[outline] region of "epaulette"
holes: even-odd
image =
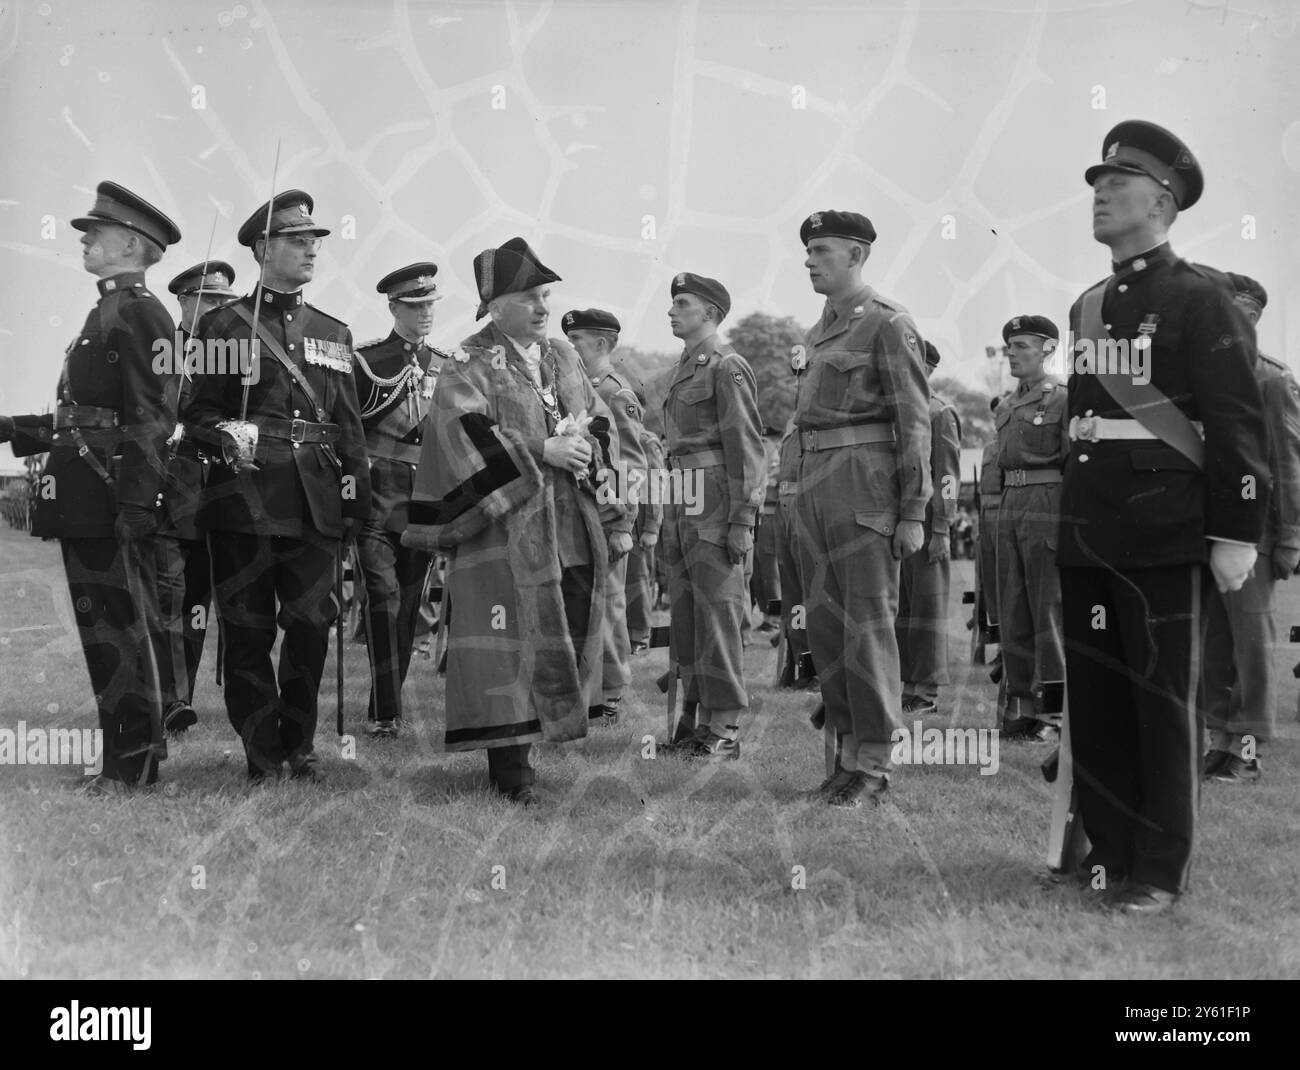
[[[342,328],[347,329],[348,325],[343,321],[325,312],[309,302],[304,301],[304,305],[320,316],[337,324]]]
[[[1294,377],[1294,373],[1290,365],[1261,351],[1257,351],[1257,356],[1260,362],[1264,363],[1272,367],[1273,369]]]
[[[450,359],[452,355],[451,352],[442,349],[431,345],[427,346],[434,355],[444,360]]]
[[[358,350],[371,348],[385,341],[387,336],[384,336],[363,342],[354,344],[354,349]]]

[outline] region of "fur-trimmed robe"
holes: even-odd
[[[574,477],[542,462],[543,443],[553,432],[517,351],[494,324],[465,340],[438,378],[425,435],[403,545],[450,552],[447,579],[450,613],[446,697],[446,750],[455,751],[545,740],[564,741],[586,736],[589,705],[600,702],[604,592],[608,555],[600,514],[609,522],[624,510],[616,504],[598,506],[593,487],[557,491],[557,483]],[[557,498],[566,509],[577,502],[589,547],[594,579],[585,644],[576,652],[568,631],[560,585],[561,572],[557,536]],[[592,415],[593,470],[617,461],[608,411],[596,394],[570,344],[554,338],[542,344],[544,376],[555,369],[561,413]]]

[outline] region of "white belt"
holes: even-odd
[[[1117,419],[1089,416],[1084,417],[1072,416],[1067,430],[1071,441],[1095,442],[1105,440],[1159,440],[1159,436],[1144,426],[1140,421],[1133,419]],[[1203,437],[1203,425],[1198,422],[1192,422],[1198,433]]]

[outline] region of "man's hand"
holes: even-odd
[[[905,559],[920,549],[924,536],[924,529],[922,521],[900,520],[897,525],[891,545],[893,556],[896,560]]]
[[[1212,541],[1210,553],[1210,567],[1220,593],[1240,590],[1256,562],[1257,554],[1255,547],[1220,541]]]
[[[609,560],[612,565],[629,553],[633,547],[633,540],[631,534],[626,532],[617,531],[610,533],[608,537]]]
[[[158,518],[154,509],[134,504],[125,504],[120,507],[115,520],[115,534],[118,541],[124,543],[143,540],[156,533],[158,526]]]
[[[728,558],[733,565],[742,563],[747,553],[753,548],[753,536],[752,529],[748,525],[738,524],[729,525],[726,547]]]
[[[1300,548],[1279,545],[1274,547],[1271,557],[1272,576],[1277,580],[1286,580],[1295,572],[1297,565],[1300,565]]]
[[[948,535],[939,533],[932,533],[929,542],[927,549],[928,563],[933,565],[949,558],[950,554],[950,540]]]
[[[657,533],[647,532],[643,532],[640,536],[639,541],[641,548],[647,550],[654,548],[657,545],[658,537]]]
[[[11,417],[0,415],[0,443],[5,443],[11,440],[14,430],[14,422]]]
[[[592,448],[585,439],[575,436],[559,435],[546,439],[543,448],[543,461],[549,465],[569,471],[576,475],[586,471],[592,457]]]

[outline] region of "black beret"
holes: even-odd
[[[613,314],[603,310],[594,308],[582,310],[571,310],[564,315],[561,322],[562,329],[566,334],[573,330],[585,330],[604,331],[617,333],[621,331],[621,326],[617,318]]]
[[[181,232],[169,217],[135,194],[115,182],[103,181],[97,186],[95,203],[85,216],[73,219],[70,226],[83,233],[96,223],[110,223],[122,226],[141,234],[163,249],[180,240]]]
[[[477,286],[481,301],[476,314],[476,320],[487,314],[489,302],[497,297],[512,293],[525,291],[544,284],[562,281],[560,277],[544,265],[522,237],[514,237],[498,248],[485,250],[474,258],[473,267]]]
[[[168,284],[168,290],[173,294],[181,296],[202,291],[205,295],[228,296],[237,296],[231,287],[235,278],[235,271],[229,264],[218,260],[211,260],[204,263],[197,264],[176,275]]]
[[[1153,123],[1139,120],[1131,120],[1119,123],[1109,131],[1103,143],[1103,161],[1088,168],[1085,174],[1086,183],[1093,184],[1099,174],[1109,169],[1146,175],[1170,190],[1179,209],[1187,209],[1195,204],[1203,192],[1203,176],[1196,159],[1184,143],[1169,131]]]
[[[1261,311],[1267,306],[1267,293],[1264,287],[1257,281],[1247,276],[1227,271],[1227,276],[1231,282],[1236,296],[1248,298],[1256,303]]]
[[[929,341],[924,340],[925,362],[929,367],[937,367],[940,363],[940,354],[936,347]]]
[[[675,276],[670,288],[670,294],[673,298],[682,293],[689,293],[717,306],[725,316],[730,312],[731,298],[725,287],[718,280],[683,271]]]
[[[267,233],[272,237],[291,234],[329,235],[330,231],[317,225],[311,218],[310,214],[314,209],[313,197],[303,191],[294,189],[277,194],[271,201],[260,206],[239,229],[237,237],[240,244],[250,248]],[[267,227],[268,207],[271,213],[269,231]]]
[[[1014,317],[1005,324],[1002,331],[1004,343],[1009,341],[1010,337],[1014,335],[1025,334],[1035,335],[1060,341],[1060,336],[1058,327],[1047,317],[1034,315],[1023,315]]]
[[[377,283],[376,290],[390,299],[412,304],[426,303],[442,299],[433,280],[438,271],[438,266],[431,262],[417,262],[391,272]]]
[[[834,210],[813,213],[805,220],[800,229],[800,240],[806,246],[813,237],[837,237],[869,243],[876,241],[876,232],[870,220],[864,215],[858,213]]]

